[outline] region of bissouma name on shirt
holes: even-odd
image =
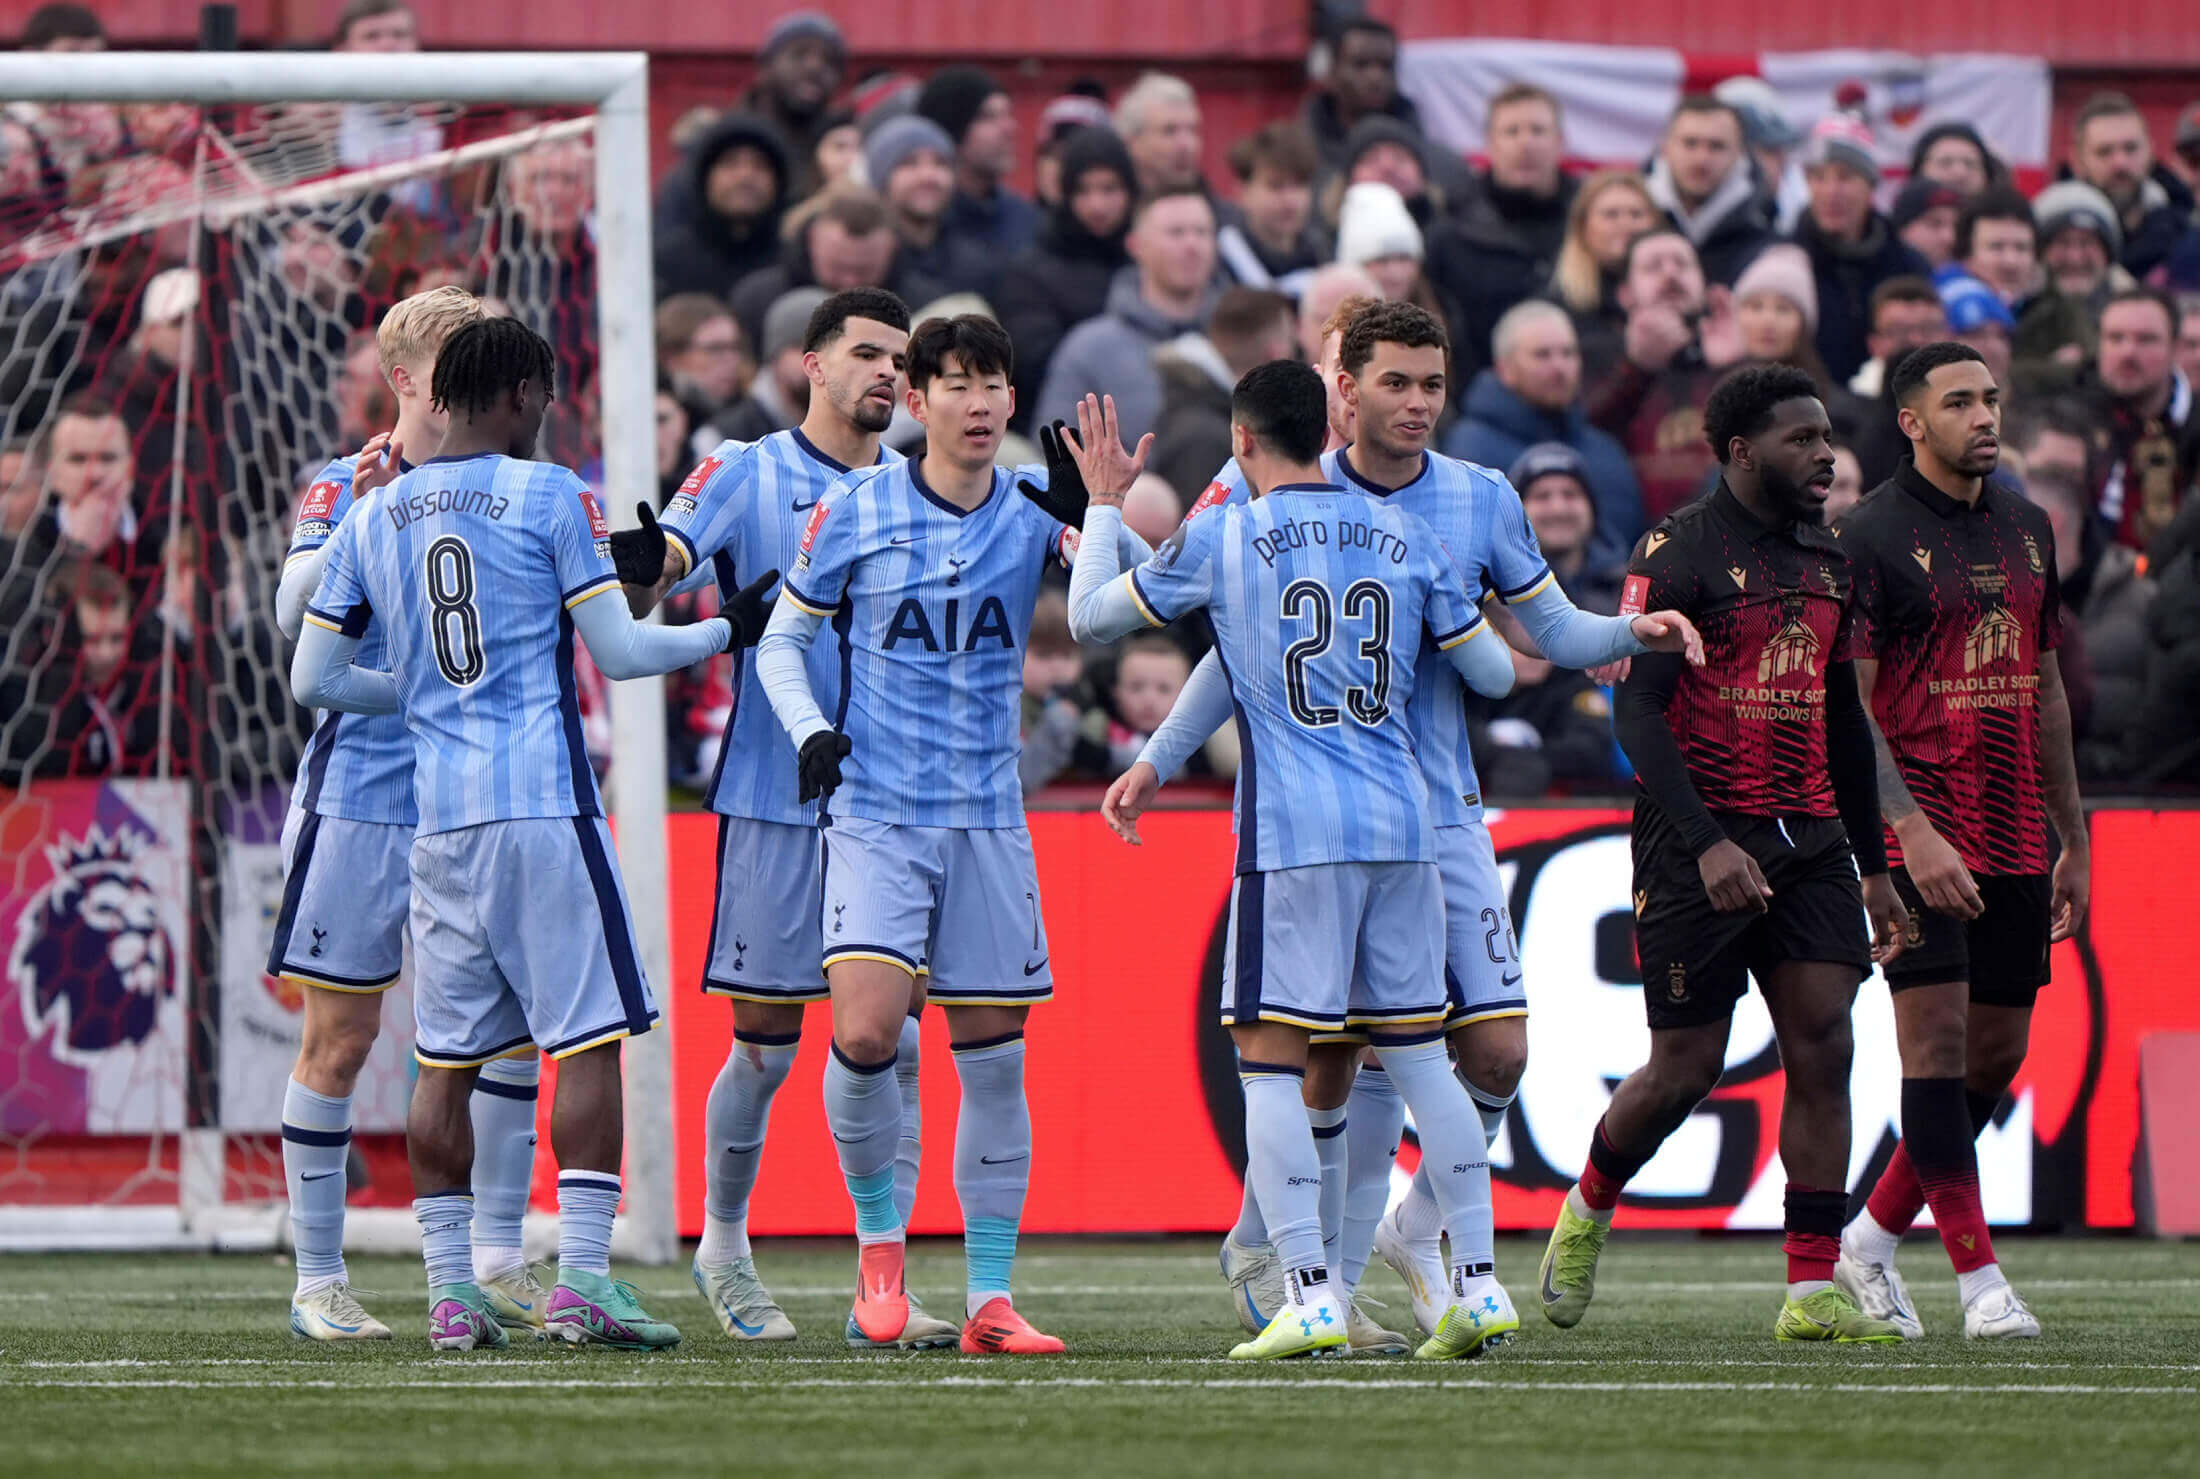
[[[1339,517],[1333,523],[1320,519],[1293,519],[1281,522],[1272,530],[1258,536],[1251,546],[1269,568],[1274,568],[1279,556],[1288,551],[1311,548],[1367,549],[1395,564],[1403,564],[1407,557],[1408,545],[1399,536],[1366,523]]]
[[[396,530],[402,530],[414,521],[439,513],[476,514],[500,521],[504,518],[510,503],[509,497],[484,490],[459,488],[434,488],[421,491],[408,491],[401,496],[387,497],[384,504]]]

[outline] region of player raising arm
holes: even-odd
[[[1489,1167],[1473,1105],[1450,1069],[1443,1041],[1442,898],[1424,788],[1404,717],[1424,632],[1471,683],[1494,696],[1510,690],[1514,671],[1503,642],[1492,639],[1429,526],[1412,515],[1343,490],[1317,467],[1325,420],[1322,382],[1305,366],[1278,360],[1249,371],[1232,393],[1232,446],[1255,499],[1190,520],[1150,561],[1121,576],[1114,536],[1123,497],[1143,462],[1121,450],[1112,402],[1081,407],[1078,459],[1093,501],[1071,589],[1071,629],[1082,640],[1110,640],[1206,607],[1245,732],[1237,790],[1238,857],[1221,1014],[1237,1046],[1246,1104],[1248,1171],[1284,1274],[1284,1300],[1262,1333],[1230,1352],[1234,1359],[1277,1359],[1345,1346],[1347,1319],[1324,1259],[1320,1161],[1302,1091],[1313,1033],[1363,1027],[1416,1119],[1445,1211],[1464,1228],[1474,1201],[1488,1201]],[[1448,1280],[1452,1301],[1418,1355],[1434,1360],[1481,1354],[1519,1328],[1486,1258],[1461,1242]]]
[[[1010,485],[1045,473],[997,469],[993,460],[1013,407],[1011,342],[993,319],[969,315],[920,323],[907,344],[908,407],[927,432],[922,457],[845,476],[816,505],[756,660],[763,685],[797,750],[798,801],[820,798],[824,829],[823,961],[833,1008],[833,1052],[824,1076],[828,1118],[856,1214],[860,1277],[853,1315],[860,1333],[876,1343],[902,1340],[912,1316],[903,1279],[906,1216],[897,1201],[895,1163],[904,1120],[895,1063],[919,974],[946,1015],[961,1092],[953,1176],[964,1216],[968,1282],[961,1350],[974,1354],[1060,1354],[1062,1342],[1033,1328],[1012,1304],[1011,1274],[1033,1147],[1024,1081],[1024,1023],[1030,1007],[1051,998],[1053,981],[1017,773],[1022,656],[1045,562],[1064,558],[1066,527]],[[832,721],[823,715],[805,654],[829,617],[842,684]]]
[[[559,1274],[547,1311],[547,1330],[570,1341],[653,1349],[678,1341],[607,1269],[623,1144],[618,1040],[649,1030],[658,1013],[639,965],[624,893],[582,737],[571,658],[576,628],[607,677],[633,677],[680,668],[757,634],[771,573],[730,602],[727,616],[672,630],[637,624],[618,594],[601,507],[568,470],[528,461],[553,391],[554,363],[548,343],[513,319],[489,319],[463,328],[446,343],[433,375],[433,398],[452,417],[441,454],[402,476],[338,529],[292,668],[293,689],[301,704],[365,713],[402,712],[414,744],[419,823],[410,858],[418,1078],[408,1120],[408,1146],[428,1271],[431,1346],[452,1351],[507,1343],[473,1278],[468,1241],[473,1209],[467,1100],[482,1065],[537,1047],[561,1061],[550,1133],[560,1172]],[[355,666],[369,614],[384,631],[394,675]]]
[[[1821,526],[1834,466],[1830,424],[1809,375],[1777,366],[1736,370],[1712,390],[1704,423],[1724,476],[1714,493],[1664,519],[1637,544],[1621,609],[1671,603],[1691,615],[1703,631],[1707,662],[1698,672],[1665,655],[1638,658],[1616,706],[1616,731],[1640,777],[1633,827],[1635,925],[1651,1036],[1650,1061],[1619,1085],[1594,1132],[1586,1168],[1562,1206],[1542,1263],[1540,1292],[1546,1317],[1563,1328],[1580,1321],[1594,1291],[1595,1267],[1622,1189],[1714,1087],[1724,1067],[1733,1010],[1753,974],[1766,1000],[1786,1077],[1779,1150],[1786,1173],[1787,1297],[1773,1330],[1779,1340],[1894,1341],[1895,1326],[1866,1317],[1831,1280],[1847,1201],[1853,997],[1874,962],[1899,953],[1903,915],[1881,847],[1870,735],[1849,658],[1851,575],[1840,541]]]

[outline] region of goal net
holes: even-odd
[[[292,701],[272,600],[298,507],[325,463],[391,426],[396,408],[375,356],[374,326],[398,299],[444,282],[468,287],[547,336],[559,359],[559,395],[539,453],[605,486],[631,481],[632,395],[605,392],[648,367],[647,223],[629,201],[598,201],[600,151],[624,150],[623,170],[646,181],[640,132],[598,106],[620,85],[639,95],[640,59],[608,58],[577,82],[544,86],[538,57],[378,59],[371,81],[355,58],[114,56],[70,68],[69,96],[11,104],[0,118],[0,962],[0,1246],[260,1245],[283,1238],[280,1104],[302,1025],[301,989],[264,972],[283,885],[279,834],[312,719]],[[354,1207],[410,1205],[401,1134],[412,1077],[409,979],[385,998],[384,1028],[355,1096]],[[645,734],[622,734],[638,775],[613,789],[628,866],[652,829],[632,814],[649,778]],[[638,310],[597,289],[613,260],[641,283]],[[468,89],[431,93],[416,70],[449,74],[451,62],[475,64]],[[636,898],[639,929],[662,938],[662,921]]]

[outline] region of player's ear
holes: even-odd
[[[815,351],[806,351],[801,361],[806,377],[813,386],[822,386],[824,379],[820,355]]]
[[[921,424],[928,424],[924,406],[924,395],[922,390],[913,383],[905,382],[905,403],[911,415]]]

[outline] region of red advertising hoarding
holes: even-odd
[[[1059,994],[1031,1017],[1029,1075],[1036,1149],[1026,1227],[1037,1232],[1218,1231],[1235,1216],[1243,1138],[1227,1041],[1214,1022],[1222,918],[1233,852],[1225,811],[1152,814],[1141,850],[1123,846],[1092,813],[1035,813],[1031,819]],[[2132,1222],[2131,1159],[2138,1138],[2137,1043],[2148,1031],[2200,1029],[2200,995],[2188,987],[2200,947],[2200,912],[2191,907],[2192,858],[2200,855],[2200,812],[2102,811],[2094,813],[2095,907],[2083,937],[2057,948],[2054,984],[2040,1002],[2030,1063],[1980,1151],[1989,1215],[2002,1224],[2125,1226]],[[1532,1004],[1530,1069],[1496,1157],[1500,1226],[1546,1226],[1613,1083],[1641,1060],[1646,1039],[1632,946],[1623,812],[1539,809],[1506,812],[1491,821],[1514,911]],[[1634,1183],[1634,1225],[1777,1227],[1782,1179],[1775,1157],[1781,1077],[1761,1003],[1753,996],[1737,1014],[1725,1082]],[[728,1005],[695,991],[709,930],[716,826],[708,815],[671,818],[674,977],[663,995],[673,1034],[680,1224],[688,1236],[701,1228],[702,1106],[731,1038]],[[819,1007],[775,1113],[750,1225],[759,1234],[839,1233],[852,1224],[817,1089],[828,1024]],[[1900,1079],[1884,985],[1873,980],[1858,998],[1854,1185],[1867,1184],[1893,1148]],[[960,1228],[950,1175],[957,1089],[940,1013],[926,1013],[923,1075],[927,1163],[912,1225],[919,1234]]]

